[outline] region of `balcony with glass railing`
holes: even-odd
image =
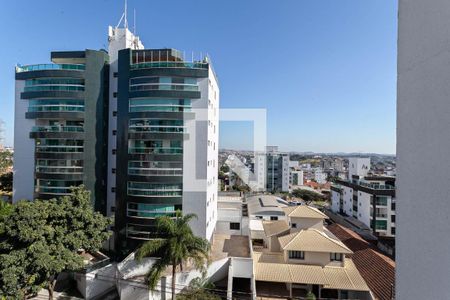
[[[45,105],[30,105],[28,108],[28,112],[84,112],[84,105],[75,105],[55,104],[49,104]]]
[[[190,106],[185,106],[177,105],[179,106],[173,105],[130,105],[129,110],[129,112],[188,112],[192,111]]]
[[[75,166],[36,166],[36,171],[37,173],[58,174],[82,174],[83,172],[83,167]]]
[[[129,195],[133,196],[154,197],[182,197],[182,190],[181,185],[175,184],[155,184],[143,182],[128,182],[127,189]]]
[[[181,133],[185,132],[185,127],[183,126],[160,125],[159,125],[130,125],[129,128],[129,132],[144,133]]]
[[[82,126],[35,126],[32,128],[32,132],[84,132],[84,127]]]
[[[40,152],[40,153],[44,152],[49,153],[82,153],[84,147],[82,146],[72,146],[54,145],[36,145],[36,152]]]
[[[388,214],[386,213],[378,212],[376,215],[377,220],[379,218],[387,219],[388,218]],[[373,218],[373,213],[372,210],[370,213],[370,217]]]
[[[183,148],[168,147],[166,148],[160,147],[162,148],[156,147],[158,148],[152,147],[130,147],[129,150],[129,154],[178,154],[182,154],[183,152]]]
[[[160,68],[178,68],[199,69],[208,69],[208,63],[196,62],[174,61],[152,61],[148,62],[144,62],[132,64],[130,65],[130,69],[132,70],[139,69]]]
[[[128,187],[128,195],[133,196],[154,197],[181,197],[182,195],[182,190],[180,189],[148,189],[134,188]]]
[[[165,83],[142,83],[144,84],[139,84],[131,85],[130,88],[130,92],[137,91],[159,90],[165,90],[174,91],[172,90],[181,91],[197,91],[199,90],[198,85],[194,84],[185,84]]]
[[[395,190],[395,187],[391,185],[381,184],[372,183],[360,180],[351,180],[350,182],[354,184],[376,190]]]
[[[148,168],[132,167],[128,167],[128,173],[129,175],[150,176],[182,176],[184,171],[180,168]]]
[[[38,193],[42,193],[58,195],[66,195],[71,193],[71,187],[53,187],[39,186],[36,188],[36,192]]]
[[[81,71],[85,70],[85,65],[81,64],[36,64],[32,65],[16,66],[16,73],[33,71],[50,70],[70,70]]]
[[[25,92],[30,92],[49,91],[84,91],[84,86],[82,85],[52,85],[48,84],[50,85],[42,85],[26,86],[24,89]]]

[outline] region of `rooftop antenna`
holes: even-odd
[[[133,29],[133,34],[136,35],[136,11],[134,7],[134,14],[133,12],[134,16],[134,20]]]
[[[125,0],[125,4],[124,15],[124,26],[127,30],[128,28],[127,13],[127,0]]]
[[[127,30],[128,29],[127,12],[127,0],[125,0],[125,3],[124,12],[121,17],[116,27],[116,29],[118,28],[122,21],[123,19],[124,21],[124,26]]]

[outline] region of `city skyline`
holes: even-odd
[[[268,144],[279,145],[282,151],[345,152],[362,152],[395,154],[396,17],[397,7],[396,2],[364,3],[345,1],[337,3],[318,1],[311,3],[289,1],[276,5],[251,1],[240,4],[237,10],[236,2],[219,3],[195,2],[174,2],[180,9],[173,11],[170,23],[165,22],[166,15],[157,13],[166,7],[160,3],[147,4],[129,0],[129,25],[133,29],[133,7],[137,12],[137,34],[153,48],[175,47],[187,53],[205,51],[212,57],[222,90],[222,108],[267,108]],[[7,3],[0,14],[3,24],[16,27],[14,33],[5,33],[10,45],[0,50],[3,57],[0,75],[3,88],[0,92],[1,106],[0,117],[5,123],[5,146],[13,146],[14,65],[50,61],[48,54],[50,50],[95,49],[107,48],[104,38],[107,26],[116,24],[123,9],[123,1],[93,1],[89,7],[72,7],[65,3],[42,2],[36,3]],[[251,149],[252,124],[221,122],[220,149]],[[35,24],[32,31],[19,19],[26,19]],[[104,9],[105,14],[95,13]],[[20,13],[22,18],[14,18]]]

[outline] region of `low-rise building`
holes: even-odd
[[[354,253],[328,230],[323,225],[327,216],[315,208],[307,206],[283,207],[286,219],[274,221],[263,221],[264,235],[263,245],[258,244],[254,247],[253,258],[256,286],[256,296],[263,296],[273,294],[283,297],[304,297],[309,291],[319,298],[348,299],[372,299],[370,290],[351,259],[346,256]]]

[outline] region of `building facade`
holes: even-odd
[[[273,192],[276,191],[288,192],[290,179],[289,154],[285,153],[279,152],[277,146],[268,146],[265,153],[255,153],[254,170],[255,176],[257,176],[258,187],[260,187],[260,190]]]
[[[138,37],[125,28],[109,27],[109,51],[92,51],[51,52],[52,64],[16,67],[16,91],[14,189],[14,200],[41,198],[46,199],[68,194],[71,186],[85,185],[90,192],[95,209],[109,216],[114,216],[115,244],[117,249],[129,250],[155,235],[155,218],[159,216],[173,216],[178,209],[186,213],[194,213],[199,217],[190,224],[196,235],[211,240],[217,219],[219,103],[219,91],[217,79],[207,56],[187,62],[180,51],[173,49],[145,49]]]
[[[51,64],[16,66],[15,121],[14,185],[13,202],[23,199],[31,200],[35,198],[48,199],[69,194],[71,186],[85,185],[91,193],[91,200],[96,210],[106,213],[106,192],[105,171],[107,163],[107,151],[108,71],[108,54],[104,51],[85,50],[85,51],[51,52]]]
[[[395,177],[377,176],[368,176],[358,177],[354,175],[352,180],[336,180],[336,184],[331,186],[331,208],[333,212],[353,217],[372,229],[376,235],[386,237],[395,237],[396,231],[396,212],[395,205],[396,201],[395,194]]]

